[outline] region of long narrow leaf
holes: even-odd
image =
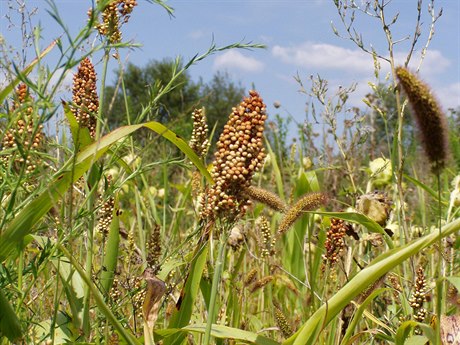
[[[23,75],[27,75],[32,71],[35,66],[40,60],[42,58],[48,54],[53,48],[56,44],[57,42],[55,39],[48,47],[43,50],[37,58],[36,58],[26,67],[24,69],[20,74]],[[11,93],[16,85],[20,83],[21,79],[17,77],[4,88],[0,91],[0,105],[5,100],[7,96]]]
[[[279,343],[271,339],[252,332],[226,326],[213,324],[212,326],[211,335],[216,338],[225,339],[231,339],[247,343],[261,345],[279,345]],[[174,329],[156,330],[154,334],[164,337],[172,335],[178,332],[196,332],[201,334],[205,333],[206,325],[204,324],[196,324],[188,326],[179,329]]]
[[[193,259],[185,284],[181,292],[180,302],[177,309],[174,312],[169,325],[170,328],[181,328],[189,324],[196,298],[200,289],[200,283],[207,257],[209,245],[207,244],[199,250],[197,254]],[[176,345],[181,344],[186,335],[182,333],[165,339],[163,343],[165,345],[169,345],[173,344]]]
[[[382,254],[383,258],[378,257],[354,277],[325,304],[315,312],[305,324],[301,327],[299,331],[290,338],[286,340],[283,344],[293,344],[297,345],[312,344],[312,340],[311,336],[316,328],[324,321],[324,327],[339,314],[342,309],[370,285],[382,276],[401,263],[410,257],[418,253],[425,248],[435,243],[439,240],[440,233],[436,231],[412,242],[405,246],[391,250],[386,254]],[[442,227],[441,237],[447,236],[460,230],[460,218]]]
[[[4,335],[12,342],[22,336],[22,332],[20,322],[8,300],[4,294],[2,290],[0,290],[0,335]]]
[[[74,182],[80,178],[110,147],[114,143],[142,127],[148,128],[158,133],[170,141],[180,149],[196,166],[209,181],[212,181],[210,174],[199,158],[183,139],[182,139],[162,125],[156,122],[151,122],[143,124],[127,126],[116,129],[99,140],[86,147],[77,156],[75,160],[71,159],[60,172],[55,180],[50,183],[50,187],[46,190],[23,209],[21,210],[0,237],[0,261],[5,259],[22,241],[25,236],[33,232],[33,229],[36,224],[66,192]]]

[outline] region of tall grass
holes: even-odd
[[[209,133],[203,109],[193,112],[194,129],[189,142],[168,129],[168,123],[142,122],[148,112],[155,113],[162,98],[172,90],[176,78],[210,55],[228,49],[262,47],[256,44],[213,45],[183,65],[178,60],[169,83],[152,86],[152,98],[139,114],[128,115],[128,125],[109,132],[108,115],[103,113],[108,62],[133,45],[122,42],[122,18],[136,15],[136,1],[98,1],[76,37],[70,35],[60,17],[57,3],[47,2],[50,15],[61,25],[64,37],[41,50],[39,28],[35,29],[37,58],[24,66],[16,66],[12,57],[4,54],[2,63],[11,78],[0,91],[2,126],[0,160],[0,343],[153,344],[232,344],[236,343],[277,344],[425,343],[439,343],[458,331],[447,316],[457,314],[459,285],[455,235],[460,229],[458,167],[442,157],[443,166],[436,165],[435,176],[422,166],[433,158],[415,144],[406,149],[406,98],[398,91],[391,28],[397,20],[388,21],[385,6],[380,2],[360,8],[356,3],[334,1],[346,33],[362,50],[367,51],[361,37],[353,34],[354,15],[369,15],[378,19],[391,49],[389,57],[382,52],[368,51],[378,77],[381,63],[391,63],[390,90],[395,90],[393,110],[373,99],[367,109],[352,109],[347,102],[354,85],[331,94],[325,79],[298,80],[311,104],[308,116],[324,122],[321,144],[309,123],[299,126],[299,138],[294,144],[286,142],[285,122],[277,116],[278,128],[267,117],[264,101],[254,90],[232,110],[216,147],[210,147],[215,159],[207,159]],[[67,72],[75,71],[73,94],[61,102],[59,89]],[[45,132],[42,124],[64,118],[56,136]],[[90,58],[102,53],[102,73],[95,77]],[[420,35],[416,29],[407,56],[406,67],[412,57]],[[442,124],[438,134],[445,139],[456,137]],[[47,64],[51,51],[59,56],[56,65]],[[141,144],[132,133],[149,131]],[[376,134],[368,129],[375,121],[383,125]],[[433,26],[438,19],[431,1],[430,14]],[[385,94],[376,84],[372,84],[376,98]],[[96,36],[98,43],[88,49],[86,41]],[[154,1],[171,13],[172,9],[161,1]],[[430,144],[430,137],[424,133],[425,146]],[[420,1],[417,7],[419,20],[422,12]],[[433,37],[430,30],[425,50]]]

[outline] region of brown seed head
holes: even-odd
[[[215,183],[208,191],[206,198],[206,207],[202,216],[211,218],[222,217],[233,220],[245,213],[245,211],[249,204],[249,200],[243,191],[250,185],[253,175],[261,166],[265,158],[265,151],[263,145],[264,124],[267,117],[265,112],[266,108],[257,91],[250,91],[249,96],[242,101],[238,107],[234,108],[225,126],[217,144],[212,174]]]
[[[245,193],[249,198],[253,200],[264,204],[277,211],[281,212],[285,212],[287,208],[286,204],[275,194],[271,192],[264,189],[252,186],[249,186],[245,191]]]
[[[88,128],[90,134],[94,139],[96,132],[96,119],[95,115],[98,111],[99,107],[99,99],[97,93],[97,88],[96,84],[97,78],[94,67],[89,58],[85,58],[80,64],[78,68],[77,74],[75,74],[73,82],[73,101],[75,105],[72,109],[73,114],[75,115],[76,119],[80,126]]]
[[[443,168],[447,160],[448,146],[447,120],[438,103],[427,85],[422,82],[417,76],[413,74],[403,67],[396,68],[396,74],[401,86],[407,96],[412,109],[414,117],[419,128],[422,144],[427,157],[432,166],[432,171],[436,173]]]

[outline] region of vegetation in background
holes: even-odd
[[[220,47],[213,45],[190,61],[172,60],[154,61],[142,67],[121,64],[124,49],[135,46],[123,40],[123,27],[136,12],[136,0],[99,0],[88,12],[88,21],[76,36],[70,36],[61,20],[57,4],[48,1],[48,12],[62,28],[63,37],[41,49],[40,27],[33,27],[30,16],[23,16],[24,43],[16,54],[3,46],[1,62],[8,83],[0,89],[0,343],[95,344],[350,344],[354,343],[441,344],[459,337],[458,298],[459,283],[457,233],[460,229],[460,175],[459,112],[451,110],[447,119],[430,90],[408,66],[420,44],[422,16],[432,19],[420,60],[420,67],[441,13],[435,11],[434,2],[417,1],[417,21],[404,66],[395,66],[392,29],[399,19],[383,1],[334,1],[345,35],[374,60],[376,80],[370,81],[371,90],[360,109],[347,104],[355,84],[332,91],[323,77],[296,78],[309,104],[304,123],[298,123],[298,137],[288,142],[288,125],[297,119],[266,113],[266,101],[256,90],[246,91],[224,74],[216,74],[209,83],[191,80],[188,70],[210,55],[227,49],[258,48],[262,45],[241,43]],[[354,26],[355,17],[363,15],[375,18],[388,42],[389,52],[369,50]],[[115,85],[107,85],[107,68],[110,58],[120,63]],[[61,91],[67,73],[74,72],[72,95]],[[55,136],[44,130],[46,124],[57,122],[64,117]],[[381,63],[391,66],[387,82],[380,81]],[[92,62],[102,57],[102,70],[97,75]],[[153,2],[172,14],[172,9],[159,0]],[[48,55],[51,50],[59,56],[54,66]],[[29,58],[30,47],[36,52],[36,59]],[[318,133],[312,122],[322,123]],[[274,104],[281,111],[289,105]]]

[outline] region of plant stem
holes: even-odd
[[[219,243],[217,258],[215,265],[212,283],[211,293],[210,297],[208,315],[204,337],[204,342],[202,343],[206,345],[210,344],[211,332],[213,322],[214,324],[217,309],[216,305],[216,301],[218,288],[220,281],[225,259],[226,251],[227,236],[225,232],[221,233]]]

